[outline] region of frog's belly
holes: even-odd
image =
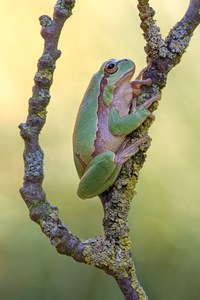
[[[95,152],[92,154],[95,156],[100,153],[107,151],[111,151],[115,153],[117,152],[120,147],[123,143],[126,137],[126,135],[114,136],[109,130],[108,121],[104,119],[103,121],[98,124],[102,124],[98,127],[98,130],[96,134],[96,137],[94,145],[95,145]]]

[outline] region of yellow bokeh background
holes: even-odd
[[[152,144],[137,187],[137,195],[134,199],[129,218],[132,237],[134,258],[139,278],[150,299],[159,300],[179,300],[198,299],[200,291],[200,238],[199,234],[200,220],[200,164],[199,151],[200,121],[199,117],[200,105],[200,69],[199,64],[200,42],[200,30],[198,27],[180,64],[170,73],[166,88],[164,89],[159,109],[155,113],[156,119],[150,131]],[[112,299],[119,300],[123,298],[113,279],[102,272],[91,267],[75,262],[69,257],[58,255],[38,226],[29,219],[28,211],[18,191],[22,184],[23,170],[23,142],[19,135],[18,125],[26,120],[28,99],[30,98],[37,61],[41,55],[43,46],[38,18],[42,14],[51,14],[55,1],[39,0],[30,1],[20,0],[18,1],[0,1],[0,12],[1,43],[0,52],[1,61],[0,74],[0,156],[1,160],[0,179],[0,299],[5,300],[45,299],[52,300],[89,300]],[[112,57],[119,58],[128,57],[135,61],[138,73],[145,64],[144,41],[140,27],[136,0],[112,0],[108,1],[94,0],[77,1],[72,16],[66,23],[62,33],[59,46],[63,54],[58,61],[51,93],[52,97],[48,109],[48,118],[40,139],[42,147],[45,152],[45,178],[44,185],[49,202],[59,207],[62,220],[67,224],[72,232],[82,238],[87,238],[102,233],[102,209],[98,199],[82,201],[75,195],[78,179],[73,162],[71,140],[76,113],[83,94],[93,73],[97,70],[102,62]],[[156,18],[164,36],[169,30],[182,16],[187,7],[189,0],[164,1],[150,0],[151,4],[156,11]]]

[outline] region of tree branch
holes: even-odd
[[[53,79],[56,62],[61,53],[57,48],[60,34],[65,22],[71,15],[76,0],[58,0],[54,8],[53,20],[48,16],[40,16],[41,34],[44,39],[44,51],[38,62],[38,69],[34,79],[35,83],[32,96],[29,101],[29,110],[26,122],[20,125],[21,135],[25,142],[24,157],[25,168],[24,175],[24,182],[20,192],[30,212],[31,219],[40,225],[42,230],[60,254],[71,256],[77,261],[96,266],[115,278],[125,298],[131,300],[148,299],[137,279],[131,253],[131,243],[127,218],[140,170],[143,165],[149,145],[145,145],[134,157],[124,164],[119,177],[111,188],[100,196],[104,211],[104,237],[99,236],[83,241],[71,233],[59,218],[57,207],[51,206],[46,197],[42,184],[44,176],[43,171],[43,152],[39,144],[39,135],[46,121],[46,109],[50,100],[50,89]],[[138,99],[138,103],[142,103],[147,99],[156,94],[165,86],[168,72],[180,61],[181,57],[188,45],[193,32],[200,21],[200,0],[191,0],[187,12],[180,22],[175,25],[165,40],[162,37],[154,19],[154,10],[148,5],[149,1],[139,0],[138,8],[140,13],[141,24],[147,44],[145,48],[147,55],[148,66],[144,74],[144,79],[151,78],[152,82],[150,87],[146,86],[142,88],[143,93]],[[153,120],[149,119],[128,137],[131,139],[146,135]],[[152,111],[157,108],[158,102],[151,106]]]
[[[64,1],[58,0],[54,9],[53,20],[48,16],[40,16],[40,22],[42,27],[41,34],[44,39],[44,50],[42,56],[38,62],[38,69],[34,79],[35,83],[32,96],[29,101],[29,111],[26,123],[20,123],[21,135],[25,142],[24,159],[25,167],[24,182],[20,192],[29,209],[31,219],[40,225],[41,229],[48,237],[59,253],[72,256],[76,260],[82,260],[82,251],[84,247],[82,242],[77,237],[70,233],[65,225],[61,221],[58,216],[58,208],[50,205],[46,198],[46,196],[42,186],[44,176],[43,171],[43,152],[39,144],[39,134],[46,121],[46,109],[50,100],[50,95],[49,91],[53,81],[53,75],[55,68],[56,61],[62,53],[57,48],[59,37],[63,26],[65,22],[71,15],[75,1],[73,0]]]

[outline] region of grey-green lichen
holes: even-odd
[[[42,69],[44,70],[38,70],[38,71],[35,76],[35,80],[40,81],[45,81],[52,82],[53,76],[52,72],[47,69]]]
[[[137,300],[146,300],[148,299],[144,291],[140,285],[138,281],[136,276],[135,267],[132,260],[131,253],[131,242],[129,238],[125,238],[125,240],[121,239],[119,245],[117,245],[113,242],[108,241],[100,236],[84,241],[84,245],[85,245],[83,253],[86,263],[97,267],[104,270],[108,274],[114,276],[118,282],[125,279],[130,280],[130,285],[137,295]]]
[[[177,27],[178,28],[174,28],[172,38],[169,44],[169,47],[172,53],[180,54],[180,55],[184,52],[188,45],[191,37],[186,30],[186,29],[183,24],[182,25]]]
[[[39,221],[39,224],[42,228],[45,233],[45,234],[49,236],[49,235],[51,231],[54,227],[55,220],[58,220],[58,210],[53,210],[50,206],[46,209],[45,214],[45,215],[49,217],[51,219],[46,219],[43,214],[43,217],[42,215]],[[48,221],[51,220],[51,222]]]
[[[38,150],[34,152],[30,152],[26,154],[25,161],[26,166],[25,173],[25,177],[30,179],[30,178],[34,179],[33,178],[41,177],[39,176],[43,175],[43,153],[39,150]]]
[[[175,58],[177,54],[181,55],[184,52],[188,45],[191,37],[187,30],[188,24],[182,22],[179,26],[175,27],[171,30],[170,35],[164,40],[160,32],[160,28],[156,24],[156,20],[154,20],[154,13],[152,13],[152,8],[149,6],[147,1],[139,1],[140,15],[142,21],[141,26],[144,31],[144,36],[147,42],[147,46],[145,48],[147,53],[150,57],[154,57],[167,58],[171,59]]]
[[[51,27],[52,25],[52,21],[50,17],[46,15],[44,15],[40,17],[40,25],[43,27]]]
[[[71,12],[75,4],[75,1],[73,0],[58,0],[56,6],[54,7],[57,7],[62,13],[68,15],[66,14],[71,14]]]
[[[116,245],[114,241],[112,242],[106,240],[100,236],[84,241],[85,247],[83,253],[85,260],[87,264],[93,265],[104,270],[105,272],[110,273],[117,275],[121,278],[128,277],[130,268],[132,268],[132,260],[130,256],[130,251],[131,241],[127,242],[128,241],[121,240],[119,245]]]
[[[155,21],[150,19],[145,22],[149,22],[148,26],[150,29],[148,33],[149,34],[148,41],[149,45],[152,50],[155,50],[164,46],[164,41],[160,33],[160,29],[159,27],[155,25]]]

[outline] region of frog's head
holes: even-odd
[[[101,72],[104,73],[104,77],[106,77],[108,81],[108,85],[111,86],[117,86],[126,81],[130,81],[135,71],[135,65],[133,61],[129,59],[122,59],[120,60],[110,59],[103,64],[100,69]]]

